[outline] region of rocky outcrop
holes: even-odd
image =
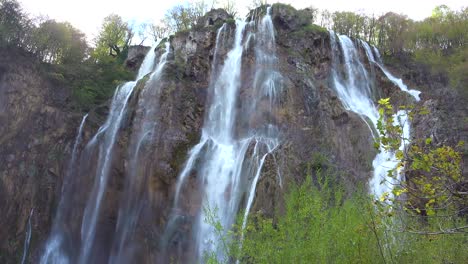
[[[138,71],[139,68],[145,56],[149,50],[150,48],[146,46],[138,45],[134,45],[136,46],[130,46],[128,50],[128,54],[126,59],[124,63],[126,67],[132,70],[133,71]]]

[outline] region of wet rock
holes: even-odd
[[[128,54],[126,59],[124,63],[126,67],[130,69],[135,72],[137,72],[143,61],[147,53],[150,49],[150,47],[140,45],[136,45],[134,46],[130,46],[128,50]]]

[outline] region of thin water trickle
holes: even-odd
[[[47,240],[44,253],[41,258],[40,264],[66,264],[70,262],[68,255],[65,248],[65,241],[69,239],[64,227],[68,225],[70,220],[69,217],[70,211],[73,210],[70,204],[74,190],[73,186],[74,182],[73,178],[75,169],[76,169],[78,156],[78,148],[81,143],[83,134],[83,130],[88,114],[86,114],[82,119],[78,129],[76,138],[73,147],[70,161],[68,165],[62,186],[61,197],[54,220],[51,233]]]
[[[31,240],[32,232],[32,219],[34,211],[34,209],[33,207],[30,211],[30,212],[27,224],[25,238],[23,250],[23,254],[21,262],[21,264],[25,264],[27,260]]]

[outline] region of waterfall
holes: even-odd
[[[137,75],[137,80],[141,79],[154,70],[156,56],[156,52],[154,52],[162,40],[158,40],[150,49],[144,59],[141,65]]]
[[[255,49],[256,67],[254,88],[256,96],[253,97],[255,103],[251,104],[254,108],[250,109],[250,114],[261,112],[259,103],[262,98],[268,98],[268,108],[269,112],[273,112],[277,102],[277,98],[282,89],[282,77],[276,68],[277,63],[275,35],[273,23],[271,17],[271,7],[268,7],[266,14],[261,20],[257,34]],[[246,228],[247,220],[254,198],[256,188],[264,162],[268,154],[272,153],[279,145],[278,128],[268,120],[270,122],[265,122],[266,127],[261,131],[253,131],[254,136],[256,136],[256,140],[253,157],[255,158],[258,165],[249,191],[242,224],[242,228]],[[266,148],[266,152],[262,155],[258,148],[262,143]],[[279,172],[278,175],[279,185],[282,186],[282,182]]]
[[[338,96],[346,109],[354,112],[360,115],[369,127],[375,139],[376,136],[373,131],[377,130],[377,122],[379,118],[378,110],[374,103],[373,104],[371,85],[373,81],[369,76],[359,57],[359,51],[349,37],[340,35],[337,42],[335,32],[330,32],[333,60],[332,80]],[[391,151],[387,151],[380,147],[380,151],[373,160],[373,177],[369,182],[370,192],[379,197],[385,193],[390,193],[393,188],[402,178],[401,171],[397,171],[393,178],[388,176],[388,170],[395,168],[397,164],[395,153]],[[388,78],[402,90],[419,100],[419,91],[408,89],[406,85],[399,79],[390,74],[385,68],[382,63],[377,49],[376,48],[377,60],[375,58],[369,45],[365,42],[361,42],[372,68],[372,63],[377,64]],[[403,129],[402,137],[405,139],[401,141],[400,150],[404,150],[410,135],[410,124],[406,111],[399,110],[394,116],[395,125],[400,124]],[[345,70],[344,76],[340,75],[337,70],[340,54],[337,43],[339,43],[343,55]]]
[[[108,118],[105,123],[101,126],[96,134],[86,147],[93,147],[98,143],[99,153],[93,187],[84,211],[81,229],[81,247],[79,257],[79,263],[88,263],[95,239],[96,231],[96,226],[98,221],[101,205],[107,188],[107,184],[113,156],[114,148],[121,123],[126,113],[128,102],[134,88],[140,79],[150,72],[153,67],[154,61],[154,50],[150,50],[146,56],[149,58],[140,71],[139,75],[135,81],[128,82],[117,88],[113,98]]]
[[[30,245],[31,238],[32,234],[32,223],[31,225],[32,217],[34,212],[34,208],[32,208],[29,215],[27,225],[25,237],[23,252],[22,261],[21,259],[21,264],[25,264],[27,258]]]
[[[239,183],[243,159],[248,146],[248,140],[235,140],[234,135],[234,124],[236,116],[236,108],[237,94],[240,87],[241,69],[243,49],[242,42],[246,23],[237,20],[234,44],[233,48],[228,54],[223,66],[212,87],[213,91],[213,97],[203,129],[201,142],[208,143],[207,150],[204,154],[204,160],[199,172],[203,197],[202,208],[217,208],[222,226],[227,228],[233,224],[234,216],[237,212],[239,200],[236,196],[236,188]],[[202,257],[205,252],[217,251],[215,247],[209,243],[217,240],[213,227],[205,221],[205,210],[200,211],[195,228],[198,251],[198,257]]]
[[[82,140],[82,133],[88,114],[86,114],[82,119],[78,129],[76,138],[73,147],[70,161],[68,165],[62,186],[61,197],[53,223],[51,234],[47,240],[44,253],[40,260],[41,264],[47,264],[45,263],[56,264],[69,263],[70,261],[66,250],[66,241],[70,239],[66,231],[66,227],[70,220],[71,201],[74,190],[74,184],[75,182],[73,178],[75,176],[74,172],[77,166],[78,148]]]
[[[259,22],[258,29],[254,33],[256,25],[255,20],[248,23],[237,20],[233,47],[227,55],[222,66],[218,72],[217,63],[217,51],[219,45],[224,45],[221,36],[225,29],[225,25],[218,31],[210,83],[209,87],[211,96],[210,105],[206,115],[200,142],[192,148],[177,182],[174,205],[174,209],[178,209],[181,197],[181,191],[188,175],[193,171],[197,172],[202,198],[202,204],[193,227],[197,252],[199,262],[205,253],[213,252],[220,258],[224,257],[222,251],[215,243],[219,240],[213,226],[204,221],[207,217],[205,209],[209,207],[211,213],[215,212],[225,232],[229,230],[234,223],[242,198],[246,198],[244,221],[245,224],[254,199],[256,186],[266,157],[276,149],[279,144],[278,130],[271,117],[265,117],[263,113],[273,113],[277,95],[281,90],[281,75],[275,69],[277,61],[275,50],[275,42],[273,25],[270,14],[272,9],[268,7],[266,16]],[[255,57],[256,63],[253,84],[244,86],[242,82],[242,58],[243,54],[251,40],[255,38]],[[173,232],[177,216],[172,215],[166,228],[165,240],[169,240],[167,232]],[[250,90],[251,96],[239,102],[239,90],[245,87]],[[238,128],[239,123],[243,123],[247,119],[245,127]],[[239,109],[243,109],[243,113],[238,113]],[[250,120],[258,120],[257,124]],[[235,106],[240,104],[244,107]]]
[[[139,114],[133,119],[139,122],[134,122],[129,147],[129,163],[126,174],[127,178],[118,216],[113,248],[109,263],[128,263],[130,256],[125,256],[129,250],[127,245],[135,229],[142,205],[142,198],[149,174],[146,163],[152,150],[154,150],[149,148],[154,141],[154,135],[157,123],[157,113],[158,99],[160,95],[162,71],[167,61],[167,57],[170,51],[170,44],[167,40],[165,47],[165,51],[162,55],[156,68],[140,95],[136,112]],[[154,60],[154,56],[147,56],[147,58]]]
[[[375,63],[377,64],[389,80],[401,89],[401,90],[406,92],[412,96],[416,101],[420,101],[420,97],[419,96],[421,92],[417,90],[411,89],[408,88],[406,84],[405,85],[401,78],[398,78],[392,75],[386,68],[383,64],[380,54],[377,48],[373,47],[374,52],[376,53],[376,58],[374,55],[370,46],[367,42],[360,40],[366,52],[366,54],[370,62]]]

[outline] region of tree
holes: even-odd
[[[167,36],[169,29],[162,23],[160,24],[150,24],[148,28],[149,32],[149,33],[155,42],[159,39],[161,39]]]
[[[227,13],[233,17],[236,17],[238,12],[235,3],[235,1],[231,0],[224,0],[222,6],[222,7]]]
[[[170,32],[184,31],[188,30],[197,24],[199,18],[203,16],[207,10],[207,6],[204,1],[198,1],[192,4],[182,5],[177,5],[170,9],[166,12],[164,20],[163,20]]]
[[[26,15],[23,12],[19,3],[15,0],[0,0],[0,43],[7,44],[11,44],[21,46],[28,24]]]
[[[133,37],[133,32],[128,25],[121,17],[115,14],[111,14],[105,18],[102,25],[101,30],[96,39],[96,49],[97,53],[102,53],[107,50],[107,54],[113,57],[119,56],[123,49],[127,49]]]
[[[316,20],[319,13],[319,9],[314,7],[315,6],[310,6],[304,9],[308,14],[310,16],[311,20],[310,22],[312,23]]]
[[[347,35],[351,37],[360,38],[364,35],[365,16],[351,12],[335,12],[332,14],[333,26],[333,30],[339,34]]]
[[[257,8],[268,4],[268,1],[266,0],[252,0],[248,7],[247,7],[249,10],[253,10]]]
[[[398,118],[389,102],[389,98],[379,100],[379,109],[380,117],[378,121],[379,138],[376,145],[382,146],[384,150],[394,152],[398,162],[396,168],[390,168],[388,175],[393,178],[401,170],[407,177],[399,182],[392,190],[394,199],[387,192],[380,197],[380,201],[390,200],[390,210],[398,210],[398,204],[402,203],[404,209],[426,217],[434,216],[452,218],[450,217],[467,214],[468,210],[467,198],[468,194],[468,179],[462,176],[461,159],[461,153],[456,150],[465,144],[461,141],[455,148],[444,145],[434,146],[431,138],[420,140],[413,140],[411,146],[406,146],[404,150],[400,150],[401,143],[409,140],[402,137],[402,123],[395,122]],[[468,225],[463,227],[453,227],[444,231],[448,233],[455,232],[466,232]],[[407,110],[411,119],[417,113],[410,107],[399,107]],[[423,109],[418,114],[428,114],[427,110]]]
[[[319,11],[320,17],[320,26],[326,28],[331,29],[332,27],[332,15],[330,11],[326,10],[321,10],[323,11]]]
[[[187,30],[191,28],[192,24],[195,21],[192,21],[191,9],[189,7],[185,7],[181,5],[177,5],[171,9],[166,12],[164,20],[165,23],[172,32],[175,32]]]
[[[33,29],[29,41],[29,48],[31,52],[40,58],[44,62],[61,64],[76,63],[81,62],[86,56],[88,51],[88,47],[85,36],[84,34],[67,22],[57,22],[54,20],[47,20],[40,23],[38,27]]]
[[[385,53],[391,54],[395,54],[399,52],[403,51],[404,46],[407,32],[412,22],[406,15],[397,14],[392,12],[389,12],[382,16],[378,20],[378,24],[379,34],[378,43],[379,49]]]

